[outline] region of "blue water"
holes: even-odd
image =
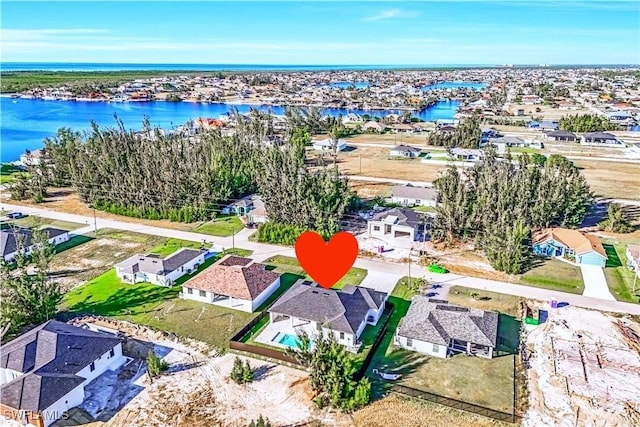
[[[346,82],[335,82],[330,84],[330,86],[336,88],[349,89],[355,86],[356,89],[363,89],[369,87],[369,83],[360,81],[356,82],[348,82],[344,81]]]
[[[42,147],[44,138],[54,136],[59,128],[66,127],[76,130],[90,129],[90,119],[102,126],[112,126],[116,125],[114,113],[123,121],[125,128],[139,130],[145,117],[149,118],[151,125],[167,129],[171,129],[199,117],[218,118],[220,114],[229,113],[233,107],[244,114],[253,107],[265,111],[270,109],[273,114],[284,114],[284,107],[214,104],[206,104],[182,102],[144,102],[122,103],[64,101],[51,101],[27,99],[14,99],[7,97],[0,97],[0,137],[1,145],[0,160],[4,162],[16,160],[26,150],[34,150]],[[412,114],[426,121],[433,121],[453,118],[459,104],[458,101],[441,101],[432,106]],[[324,114],[335,116],[352,112],[380,117],[390,113],[402,114],[398,110],[373,111],[338,109],[323,109]]]
[[[429,85],[423,86],[422,90],[426,91],[430,90],[439,89],[471,89],[480,90],[486,87],[486,83],[466,82],[452,82],[446,81],[448,82],[441,82]]]
[[[301,71],[346,70],[402,69],[471,68],[496,66],[489,64],[442,64],[420,65],[403,64],[397,65],[291,65],[265,64],[142,64],[120,63],[67,63],[45,62],[5,62],[0,65],[1,71],[121,71],[130,70],[191,71],[221,71],[225,70],[234,71],[282,70]]]
[[[296,349],[298,348],[297,337],[293,335],[287,334],[281,334],[280,332],[280,338],[277,343],[287,346],[287,347]]]

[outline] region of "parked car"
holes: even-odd
[[[11,219],[18,219],[26,217],[26,215],[20,212],[12,212],[6,215],[6,216]]]

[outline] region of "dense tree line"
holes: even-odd
[[[0,296],[2,300],[0,322],[0,329],[10,337],[20,332],[23,327],[30,325],[36,325],[53,318],[57,311],[57,305],[62,299],[62,291],[59,283],[49,279],[49,264],[55,250],[48,240],[48,236],[45,232],[35,229],[30,242],[32,248],[29,256],[25,254],[27,243],[21,234],[16,234],[17,252],[13,263],[6,262],[4,258],[0,259]]]
[[[340,176],[339,170],[334,166],[319,168],[310,170],[300,158],[295,149],[288,147],[276,148],[270,147],[262,152],[260,169],[256,177],[257,183],[269,215],[269,220],[277,224],[287,224],[293,230],[303,230],[312,229],[327,237],[337,232],[339,228],[338,221],[349,206],[351,195],[347,179]],[[261,236],[266,236],[267,228],[263,228]]]
[[[163,133],[145,123],[142,132],[127,131],[120,122],[116,128],[101,128],[93,123],[91,131],[81,133],[62,128],[55,137],[47,140],[41,164],[30,168],[30,177],[18,180],[11,190],[14,198],[45,199],[47,185],[74,187],[83,201],[99,209],[118,214],[153,219],[167,219],[186,222],[211,219],[230,201],[255,192],[261,192],[272,225],[260,229],[259,235],[264,241],[287,242],[302,230],[312,229],[327,237],[338,230],[338,221],[349,205],[352,196],[345,178],[341,177],[335,165],[310,168],[306,163],[305,148],[310,142],[310,132],[303,127],[292,128],[289,144],[272,146],[263,145],[264,137],[273,133],[270,115],[254,111],[246,117],[235,114],[236,126],[234,136],[223,136],[218,130],[206,131],[195,136]],[[329,130],[330,138],[337,140],[342,134],[342,125],[335,124]]]
[[[460,123],[453,132],[449,133],[434,132],[428,136],[427,141],[428,145],[442,146],[450,148],[454,147],[469,148],[478,148],[481,136],[481,130],[480,126],[481,122],[481,117],[478,113]]]
[[[91,131],[83,134],[66,130],[60,131],[56,137],[45,142],[45,163],[49,165],[52,181],[58,185],[70,184],[77,190],[81,200],[103,210],[124,215],[154,219],[164,218],[185,222],[210,219],[222,201],[246,195],[255,190],[253,175],[256,167],[253,143],[245,137],[222,137],[218,131],[212,131],[199,135],[197,140],[175,134],[165,135],[145,123],[144,130],[140,133],[125,130],[123,125],[113,128],[100,128],[93,123]]]
[[[583,114],[585,115],[576,114],[564,116],[559,120],[559,129],[572,132],[589,132],[615,130],[618,126],[610,122],[607,117],[593,114]]]
[[[537,228],[550,226],[575,227],[579,225],[591,204],[592,196],[585,180],[573,163],[560,155],[552,155],[545,163],[535,162],[525,153],[515,162],[509,158],[504,161],[498,160],[491,150],[476,167],[461,171],[453,165],[445,174],[433,183],[439,192],[442,203],[436,208],[438,213],[433,223],[432,234],[434,239],[449,242],[459,239],[473,238],[484,251],[494,268],[510,273],[519,273],[526,269],[529,261],[531,231]]]

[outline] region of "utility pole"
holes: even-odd
[[[93,209],[94,223],[94,234],[97,239],[97,227],[96,210],[94,205]]]
[[[232,248],[234,251],[235,247],[235,227],[236,226],[232,225]]]
[[[636,290],[636,287],[638,276],[639,271],[638,271],[640,268],[640,252],[636,260],[636,267],[634,271],[634,279],[632,291],[632,294],[635,294]]]

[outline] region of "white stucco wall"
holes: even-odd
[[[436,205],[435,200],[409,198],[394,196],[391,199],[392,203],[400,204],[404,206],[428,206],[435,207]]]
[[[267,300],[280,286],[280,277],[279,277],[260,294],[252,303],[252,311],[257,310],[263,302]]]
[[[68,410],[79,405],[83,402],[85,394],[84,393],[84,385],[80,385],[75,388],[55,402],[41,413],[45,426],[47,427],[57,420],[63,417]]]
[[[447,356],[447,346],[443,345],[438,345],[437,348],[438,349],[434,348],[434,344],[423,341],[412,339],[411,346],[407,346],[407,338],[399,335],[394,335],[394,344],[398,345],[398,346],[407,350],[414,351],[423,354],[437,357],[446,358]]]
[[[122,353],[122,345],[120,342],[114,349],[114,355],[112,356],[107,352],[94,361],[95,370],[91,371],[90,365],[80,370],[77,375],[86,379],[83,383],[76,387],[45,410],[42,415],[46,427],[58,419],[62,417],[66,411],[81,404],[84,399],[84,386],[108,370],[115,370],[126,362],[126,357]]]
[[[92,372],[89,365],[78,372],[77,375],[86,379],[84,384],[87,384],[107,370],[114,370],[123,364],[126,360],[122,353],[122,345],[120,342],[114,349],[114,356],[110,358],[109,352],[107,352],[94,361],[95,368]]]

